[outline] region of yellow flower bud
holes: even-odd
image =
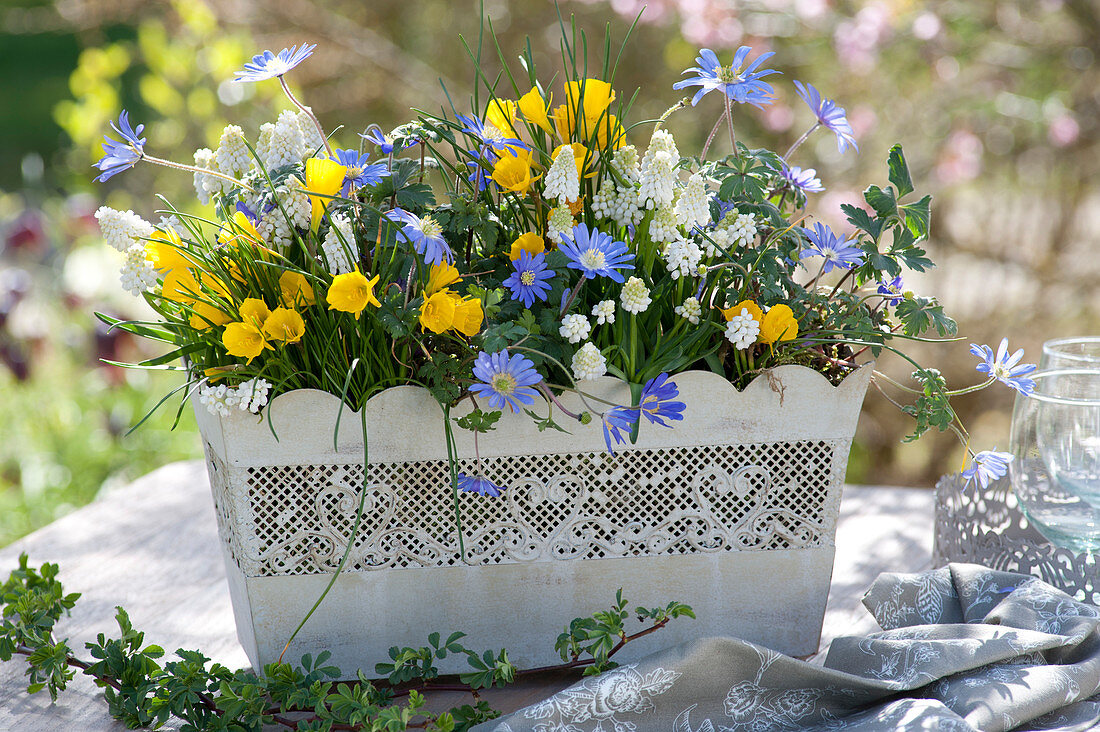
[[[304,334],[305,328],[303,318],[296,310],[278,306],[269,316],[263,326],[262,332],[269,340],[286,344],[298,343]]]
[[[264,240],[255,227],[245,214],[238,210],[226,224],[218,231],[218,243],[224,245],[233,244],[237,245],[248,244],[259,246],[267,251],[271,251],[263,246]]]
[[[146,243],[146,256],[156,270],[165,276],[174,269],[187,269],[196,265],[186,257],[181,250],[185,247],[180,237],[173,229],[167,229],[163,231],[157,230],[151,236],[152,241]]]
[[[287,270],[280,275],[279,284],[281,293],[280,301],[285,307],[300,308],[311,306],[315,303],[315,295],[313,289],[304,275],[298,272]]]
[[[227,324],[221,341],[230,355],[241,358],[245,358],[247,363],[260,354],[264,348],[270,348],[259,328],[251,322],[235,322]]]
[[[512,154],[505,150],[494,166],[491,178],[504,190],[519,194],[526,194],[534,181],[538,179],[540,175],[533,176],[528,156]]]
[[[379,281],[380,276],[376,275],[369,280],[357,270],[336,276],[329,287],[326,297],[330,310],[335,310],[352,313],[357,320],[368,304],[376,306],[381,306],[374,293],[374,288]]]
[[[197,300],[191,304],[193,312],[189,318],[189,325],[196,330],[205,330],[212,326],[221,326],[232,321],[232,317],[219,308],[209,303],[202,300]]]
[[[523,95],[518,101],[518,106],[527,121],[536,125],[550,134],[554,133],[548,118],[549,101],[543,98],[537,87],[533,87],[528,93]]]
[[[507,137],[517,137],[518,133],[516,128],[517,118],[517,103],[511,100],[493,99],[489,102],[484,120],[495,127]]]
[[[427,297],[420,310],[419,321],[422,327],[435,333],[440,334],[453,327],[456,308],[456,293],[444,290]]]

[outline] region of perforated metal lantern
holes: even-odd
[[[369,400],[366,407],[369,464],[363,521],[343,573],[291,647],[288,658],[326,648],[347,672],[386,660],[389,646],[422,646],[430,632],[462,630],[469,648],[509,648],[513,662],[525,667],[557,662],[552,643],[568,621],[607,607],[619,587],[635,607],[686,601],[698,614],[627,647],[635,656],[692,637],[732,634],[796,656],[816,652],[832,570],[835,529],[848,453],[871,370],[866,366],[835,387],[813,370],[786,365],[759,377],[742,393],[712,372],[687,372],[674,377],[687,408],[673,430],[644,423],[638,441],[607,453],[598,419],[586,426],[558,416],[569,433],[542,431],[525,415],[505,414],[492,432],[477,439],[484,474],[507,489],[500,498],[460,493],[465,559],[460,556],[441,408],[419,387],[392,387]],[[363,486],[363,444],[359,414],[345,410],[333,445],[340,400],[327,393],[303,389],[274,398],[263,418],[241,412],[220,419],[195,406],[207,457],[240,640],[255,666],[272,661],[322,591],[348,545]],[[625,384],[607,377],[587,384],[586,392],[621,404],[630,399]],[[473,434],[455,428],[460,471],[475,472]],[[573,412],[585,409],[574,394],[562,399]],[[465,670],[462,658],[441,669]]]

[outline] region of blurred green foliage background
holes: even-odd
[[[139,357],[142,345],[97,327],[92,311],[139,316],[143,307],[117,287],[117,254],[100,241],[91,215],[102,202],[157,220],[155,190],[179,206],[197,209],[190,177],[142,165],[99,186],[91,183],[101,135],[123,106],[147,128],[150,152],[187,162],[197,147],[214,147],[227,121],[252,133],[286,106],[276,84],[232,84],[231,74],[255,53],[303,42],[319,43],[316,55],[293,73],[293,83],[344,147],[357,143],[356,133],[375,123],[387,130],[411,118],[411,108],[436,109],[446,102],[441,83],[456,101],[468,98],[475,76],[458,34],[477,44],[478,4],[470,0],[281,0],[277,4],[252,0],[6,0],[0,12],[0,322],[0,545],[93,498],[103,487],[131,479],[165,462],[201,454],[188,408],[174,432],[175,403],[127,437],[127,429],[177,383],[171,375],[124,371],[101,361]],[[776,51],[778,101],[764,110],[738,109],[738,136],[753,145],[785,150],[813,119],[789,82],[808,81],[847,108],[861,151],[840,157],[831,136],[822,134],[800,149],[795,164],[816,168],[828,191],[815,197],[812,208],[834,227],[844,229],[840,203],[858,203],[865,185],[884,182],[886,152],[895,141],[903,143],[919,190],[934,193],[931,253],[940,268],[905,284],[916,292],[939,297],[968,340],[920,347],[918,356],[960,386],[976,381],[968,342],[996,342],[1005,334],[1037,361],[1040,343],[1050,337],[1100,332],[1099,66],[1100,4],[1094,0],[869,0],[650,0],[622,62],[615,89],[627,97],[640,87],[632,121],[657,117],[680,98],[670,87],[703,46],[728,61],[737,45]],[[848,476],[851,481],[931,486],[940,474],[959,468],[962,449],[951,436],[928,436],[915,445],[899,445],[909,419],[872,391],[867,399]],[[545,85],[560,67],[558,16],[553,2],[488,0],[484,6],[512,67],[528,35]],[[596,65],[605,31],[620,41],[644,3],[637,0],[562,0],[559,9],[585,29]],[[1008,389],[994,389],[959,400],[958,407],[981,449],[1005,446],[1012,399]],[[676,113],[669,124],[684,151],[697,150],[721,110],[709,97],[695,109]],[[886,357],[879,366],[898,377],[908,370]],[[644,143],[649,134],[639,127],[633,141]]]

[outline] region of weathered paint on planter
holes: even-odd
[[[673,430],[644,423],[637,442],[606,453],[599,419],[588,425],[557,417],[570,434],[538,430],[529,417],[506,414],[478,446],[486,476],[509,487],[501,498],[461,494],[466,561],[459,560],[441,409],[424,389],[400,386],[375,395],[366,405],[370,471],[363,523],[344,572],[288,652],[289,659],[326,648],[347,673],[386,660],[389,646],[424,646],[429,632],[463,630],[472,649],[506,648],[520,667],[556,663],[553,641],[568,621],[606,607],[620,586],[633,606],[663,604],[674,598],[692,605],[698,614],[627,647],[630,658],[694,636],[733,635],[797,656],[816,651],[831,576],[836,523],[848,453],[871,370],[865,366],[836,387],[812,369],[786,365],[758,378],[742,393],[711,372],[686,372],[674,377],[687,408]],[[254,666],[271,662],[324,588],[346,548],[362,490],[363,441],[359,414],[345,409],[333,445],[339,399],[322,391],[300,390],[274,398],[262,418],[242,412],[221,419],[195,405],[207,455],[239,637]],[[622,403],[629,399],[625,384],[606,377],[588,385],[588,393]],[[455,428],[461,471],[475,471],[473,434]],[[585,408],[575,394],[561,400],[574,412]],[[464,658],[440,666],[445,671],[465,670]]]

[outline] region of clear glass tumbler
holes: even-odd
[[[1032,395],[1018,394],[1013,413],[1010,450],[1016,457],[1009,467],[1009,475],[1020,506],[1034,526],[1054,544],[1080,552],[1096,553],[1100,548],[1100,369],[1059,369],[1032,373],[1036,385]]]
[[[1056,339],[1047,341],[1043,344],[1039,368],[1043,370],[1064,369],[1100,369],[1100,336],[1079,336]]]

